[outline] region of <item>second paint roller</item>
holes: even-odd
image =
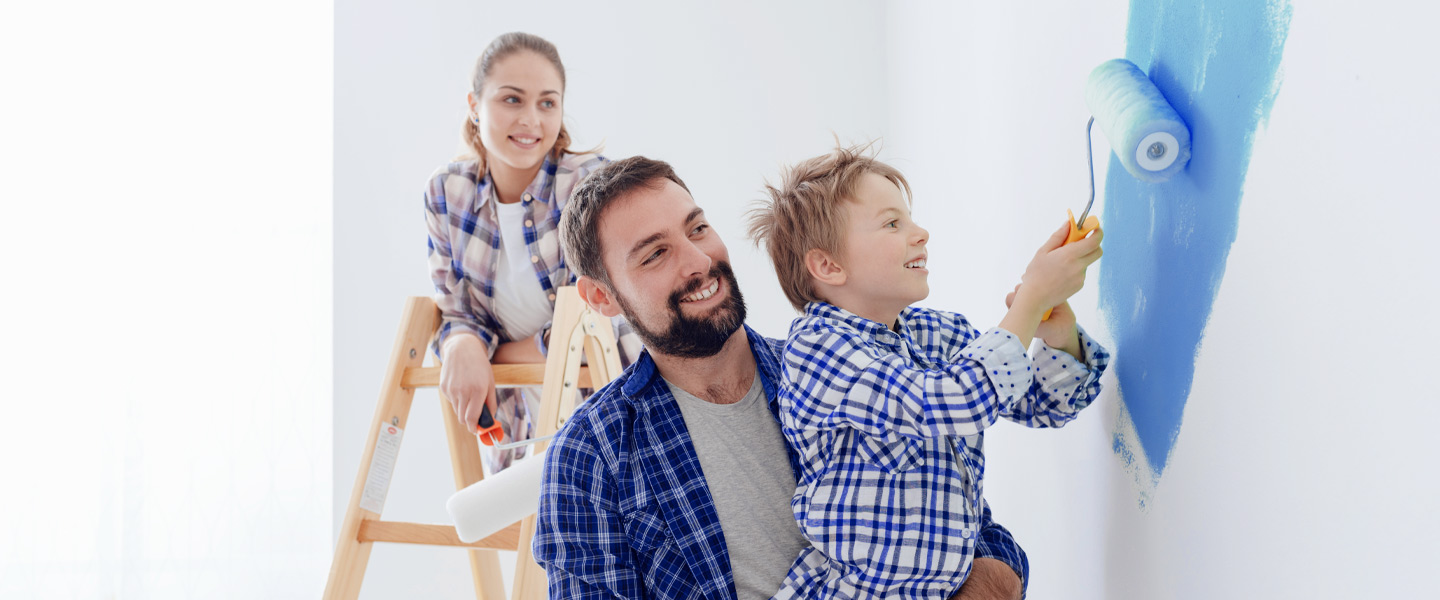
[[[1135,64],[1125,59],[1114,59],[1101,64],[1090,73],[1085,90],[1085,101],[1092,115],[1087,127],[1087,154],[1090,158],[1090,200],[1078,221],[1069,210],[1070,230],[1065,245],[1083,239],[1098,226],[1098,218],[1089,214],[1095,195],[1093,159],[1090,136],[1091,127],[1098,123],[1120,162],[1131,175],[1142,181],[1156,183],[1168,180],[1186,166],[1190,157],[1190,132],[1185,123],[1159,90]],[[1047,319],[1051,316],[1048,310],[1042,318]]]

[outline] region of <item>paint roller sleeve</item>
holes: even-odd
[[[1190,132],[1185,123],[1152,82],[1136,65],[1125,59],[1115,59],[1101,64],[1092,71],[1087,82],[1085,96],[1087,105],[1125,169],[1139,180],[1155,183],[1167,180],[1186,166],[1190,157]]]
[[[487,537],[536,512],[539,500],[544,461],[544,452],[518,462],[497,474],[488,477],[455,493],[448,499],[446,507],[455,524],[457,534],[462,542],[471,543]]]

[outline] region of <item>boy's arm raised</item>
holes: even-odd
[[[1022,277],[1022,284],[1006,299],[1009,310],[998,326],[1020,338],[1023,345],[1027,347],[1039,328],[1046,312],[1063,304],[1083,287],[1087,268],[1101,257],[1103,251],[1100,244],[1103,239],[1103,230],[1097,227],[1090,236],[1069,245],[1064,244],[1070,228],[1068,223],[1049,237],[1032,259]],[[1073,323],[1073,315],[1068,320]],[[1069,314],[1066,306],[1065,315]]]
[[[868,436],[885,437],[892,435],[917,438],[975,434],[994,423],[1004,411],[1029,389],[1033,376],[1032,367],[1017,337],[998,328],[981,335],[966,347],[953,363],[934,369],[917,368],[894,353],[881,352],[867,345],[860,333],[840,327],[820,326],[812,328],[796,327],[787,342],[784,359],[787,379],[794,385],[794,401],[786,418],[800,428],[828,429],[849,426]]]

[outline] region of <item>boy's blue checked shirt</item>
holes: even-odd
[[[825,303],[811,303],[793,325],[784,351],[780,409],[782,431],[799,457],[799,488],[791,504],[804,536],[811,542],[792,569],[778,597],[949,598],[968,576],[988,507],[981,496],[984,464],[982,431],[1002,417],[1032,427],[1058,427],[1070,421],[1097,396],[1109,354],[1081,330],[1080,345],[1089,365],[1043,344],[1033,362],[1014,335],[997,328],[980,335],[961,315],[912,307],[900,313],[898,331]]]

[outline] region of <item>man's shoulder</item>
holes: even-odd
[[[596,452],[603,452],[602,448],[612,448],[625,437],[633,410],[624,390],[633,370],[633,365],[618,377],[595,392],[580,404],[557,433],[555,444],[578,450],[589,449]]]

